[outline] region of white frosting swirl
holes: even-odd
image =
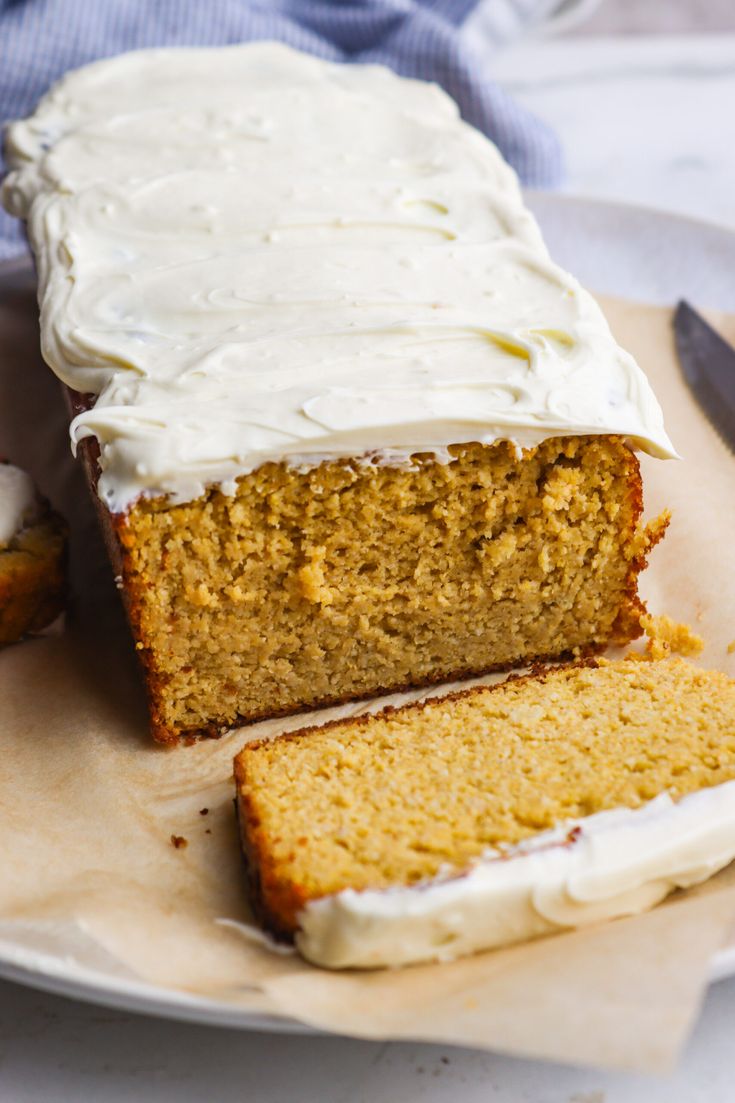
[[[36,519],[38,512],[38,500],[32,479],[26,472],[10,464],[0,463],[0,550],[6,547],[17,533],[27,524]]]
[[[349,890],[311,902],[299,913],[298,949],[310,962],[333,968],[366,968],[444,960],[570,928],[645,911],[678,887],[684,888],[705,880],[735,858],[735,781],[684,796],[676,803],[664,793],[638,810],[622,809],[600,813],[541,834],[502,856],[491,852],[464,875],[404,888],[356,892]]]
[[[43,355],[68,386],[97,396],[94,408],[73,421],[73,441],[95,435],[101,446],[100,494],[113,510],[124,510],[142,493],[164,493],[179,501],[197,497],[208,484],[224,485],[271,459],[311,465],[324,458],[382,452],[394,463],[419,450],[444,454],[451,443],[510,439],[523,448],[559,434],[622,434],[656,456],[674,456],[657,401],[636,362],[617,345],[595,300],[549,259],[535,222],[523,204],[515,176],[491,143],[460,120],[454,103],[435,86],[402,79],[379,67],[331,65],[272,42],[217,49],[146,50],[99,62],[67,75],[42,101],[32,118],[9,127],[6,146],[11,169],[1,196],[7,209],[26,220],[39,269]]]

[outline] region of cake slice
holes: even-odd
[[[0,647],[16,642],[24,636],[45,629],[64,610],[65,598],[66,527],[60,516],[51,511],[44,499],[39,496],[29,475],[18,467],[0,461]]]
[[[271,933],[294,941],[307,960],[332,968],[388,966],[451,957],[650,908],[675,888],[701,882],[735,857],[735,682],[719,672],[699,669],[681,660],[606,663],[591,661],[434,699],[246,745],[235,761],[238,811],[254,912]]]
[[[25,222],[38,266],[43,355],[70,392],[73,440],[86,464],[143,669],[155,739],[169,743],[263,718],[550,658],[593,653],[640,632],[637,576],[665,521],[648,530],[641,525],[642,489],[636,450],[673,457],[658,404],[639,365],[615,341],[595,300],[551,260],[513,174],[493,145],[461,120],[453,102],[435,86],[407,80],[374,66],[330,64],[271,42],[215,49],[144,50],[94,63],[62,78],[28,119],[9,126],[3,204]]]

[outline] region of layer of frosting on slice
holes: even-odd
[[[167,49],[131,53],[72,72],[50,91],[31,118],[10,126],[6,145],[11,171],[2,189],[5,207],[25,221],[38,264],[43,352],[64,383],[97,399],[72,425],[73,441],[94,435],[101,446],[99,493],[112,510],[125,510],[142,492],[186,500],[275,459],[310,465],[325,458],[369,455],[399,463],[415,451],[445,453],[449,444],[508,439],[525,448],[556,435],[621,434],[656,456],[674,456],[658,403],[635,361],[617,345],[594,299],[549,259],[536,224],[524,206],[515,176],[489,141],[460,120],[455,104],[435,86],[403,79],[379,67],[329,64],[270,42],[217,49]]]
[[[466,874],[412,886],[376,891],[345,891],[310,902],[299,914],[300,930],[295,939],[300,952],[313,963],[333,968],[395,966],[431,960],[444,960],[558,931],[648,910],[676,888],[685,888],[707,879],[735,858],[735,782],[729,782],[684,796],[676,803],[665,793],[640,808],[601,812],[539,836],[502,854],[489,853]]]

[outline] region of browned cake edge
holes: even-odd
[[[215,719],[210,723],[189,729],[172,729],[165,723],[159,702],[165,697],[165,679],[157,669],[154,652],[146,638],[142,623],[143,596],[140,583],[135,583],[133,572],[128,570],[130,554],[125,545],[126,513],[110,513],[97,494],[99,448],[94,437],[80,442],[79,450],[111,562],[116,575],[134,640],[148,700],[152,736],[159,744],[170,745],[205,738],[216,738],[231,728],[270,719],[281,718],[304,711],[304,706],[273,710],[268,708],[236,716],[225,725]],[[563,661],[598,654],[611,644],[625,644],[641,635],[640,617],[646,610],[638,594],[637,577],[647,564],[647,555],[664,534],[667,522],[646,531],[647,539],[639,554],[630,561],[623,597],[609,640],[586,647],[575,655],[567,652],[526,656],[523,665]],[[520,664],[498,663],[472,667],[465,667],[412,682],[396,682],[374,687],[364,694],[328,696],[309,704],[309,711],[428,686],[465,680],[511,669]],[[631,487],[632,514],[630,536],[632,540],[643,511],[643,490],[638,459],[631,450]],[[72,415],[91,408],[92,398],[66,389],[68,406]]]
[[[245,866],[249,902],[255,918],[269,933],[279,940],[292,941],[298,929],[298,913],[312,898],[304,887],[280,877],[278,864],[271,852],[267,834],[263,831],[248,785],[247,760],[250,755],[275,740],[262,739],[248,742],[234,759],[234,773],[236,788],[235,800],[241,845]],[[317,731],[322,732],[334,727],[357,729],[368,726],[372,721],[396,715],[422,711],[433,702],[447,703],[480,695],[487,695],[503,689],[507,684],[532,681],[543,684],[549,676],[561,670],[596,668],[600,665],[595,658],[586,658],[558,668],[536,663],[528,673],[511,675],[504,681],[491,686],[475,686],[399,706],[388,706],[375,713],[368,713],[309,726],[275,737],[278,742],[296,741]]]

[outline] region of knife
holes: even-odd
[[[687,302],[682,300],[677,305],[673,322],[678,357],[685,379],[703,411],[726,445],[735,453],[735,349],[716,332]]]

